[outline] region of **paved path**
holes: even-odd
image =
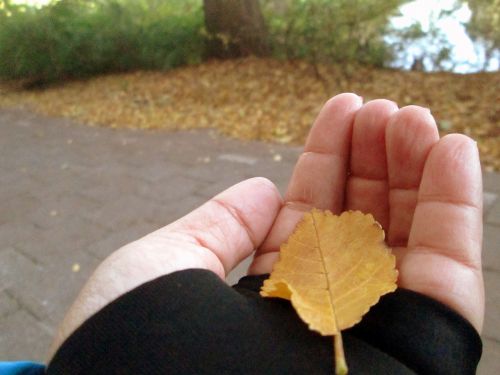
[[[283,192],[300,149],[254,142],[243,142],[222,138],[208,131],[171,133],[159,132],[119,131],[82,126],[66,120],[42,118],[30,113],[14,110],[2,110],[0,117],[0,360],[32,359],[42,361],[57,324],[83,284],[96,265],[113,250],[181,216],[232,184],[252,176],[265,176],[274,181]],[[486,174],[485,179],[485,198],[486,216],[484,258],[485,280],[487,288],[487,310],[484,334],[484,354],[479,374],[500,374],[500,254],[498,250],[500,237],[500,174]],[[230,277],[233,281],[243,270],[239,269]]]

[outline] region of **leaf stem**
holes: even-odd
[[[348,368],[346,363],[344,351],[342,337],[341,332],[339,329],[338,334],[334,335],[334,349],[335,371],[335,375],[344,375],[348,374]]]

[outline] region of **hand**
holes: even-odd
[[[244,259],[257,250],[249,274],[269,273],[278,257],[279,246],[291,233],[305,211],[313,207],[328,209],[337,214],[350,208],[372,213],[386,230],[388,244],[394,248],[400,273],[399,285],[432,297],[456,310],[466,318],[480,331],[484,312],[484,297],[481,264],[482,199],[481,174],[477,149],[473,141],[463,135],[449,135],[440,140],[434,120],[428,110],[412,106],[398,110],[396,104],[383,100],[369,102],[363,106],[361,98],[353,94],[340,94],[326,103],[310,132],[304,152],[299,159],[283,202],[275,186],[264,178],[254,178],[235,185],[179,220],[116,251],[99,266],[82,290],[61,324],[51,349],[51,357],[67,337],[83,322],[105,305],[130,290],[157,277],[188,268],[204,268],[214,272],[223,278]]]
[[[385,100],[375,100],[362,105],[362,99],[352,94],[342,94],[333,98],[324,106],[310,132],[303,153],[298,160],[285,197],[285,202],[266,240],[257,251],[249,273],[258,274],[270,272],[277,258],[280,244],[287,238],[305,211],[313,207],[328,209],[337,214],[346,210],[360,210],[373,215],[386,231],[386,241],[396,255],[399,274],[398,286],[427,295],[449,306],[465,317],[480,332],[483,324],[484,308],[484,294],[481,265],[482,219],[482,179],[477,147],[474,141],[464,135],[452,134],[440,139],[435,122],[429,110],[414,105],[399,109],[395,103]]]

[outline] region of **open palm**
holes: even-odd
[[[480,331],[482,327],[484,308],[484,297],[481,267],[482,201],[481,173],[477,148],[473,140],[461,135],[450,135],[440,139],[430,110],[414,106],[399,109],[395,103],[385,100],[377,100],[362,104],[362,99],[354,94],[341,94],[329,100],[323,108],[311,130],[303,153],[298,160],[284,200],[271,182],[262,178],[254,178],[235,185],[179,220],[117,250],[99,266],[82,290],[62,323],[52,346],[52,355],[66,337],[84,321],[106,304],[140,284],[175,271],[193,268],[209,269],[223,278],[244,259],[255,251],[254,260],[249,270],[250,274],[269,273],[278,257],[279,246],[291,233],[305,211],[313,207],[332,210],[335,214],[351,208],[373,214],[387,232],[386,238],[397,258],[400,286],[434,298],[459,312]]]
[[[484,303],[481,263],[482,211],[482,190],[480,166],[475,142],[463,135],[449,135],[440,139],[434,119],[428,109],[412,106],[399,109],[395,103],[385,100],[375,100],[362,105],[362,99],[352,94],[342,94],[331,99],[323,108],[310,132],[304,151],[297,163],[285,198],[285,202],[269,235],[258,251],[249,272],[256,274],[270,272],[280,245],[292,231],[305,210],[316,207],[339,213],[346,210],[359,210],[372,214],[385,230],[387,243],[394,249],[400,273],[399,285],[434,298],[453,308],[469,319],[479,331],[482,326]]]

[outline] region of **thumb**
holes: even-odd
[[[252,178],[235,185],[216,196],[200,207],[172,224],[157,231],[155,235],[168,236],[173,234],[185,236],[197,245],[208,250],[217,257],[223,269],[210,269],[223,278],[235,267],[261,245],[271,228],[282,205],[282,200],[280,194],[274,184],[265,178]]]

